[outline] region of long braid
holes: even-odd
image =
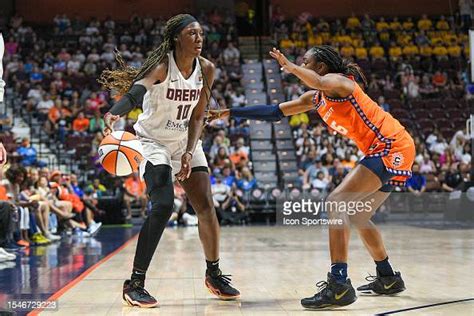
[[[335,49],[330,46],[326,45],[322,45],[320,46],[316,46],[311,49],[313,55],[317,60],[325,63],[328,67],[330,73],[341,73],[345,75],[351,75],[356,79],[362,80],[367,87],[367,80],[362,70],[357,64],[346,59],[343,59]]]
[[[166,57],[167,53],[175,48],[173,39],[177,35],[176,30],[182,21],[190,15],[185,14],[179,14],[169,19],[166,23],[163,41],[157,48],[152,51],[140,68],[135,68],[127,65],[122,56],[118,50],[115,51],[116,58],[119,68],[114,70],[104,70],[97,81],[104,86],[103,87],[109,90],[115,90],[122,95],[126,93],[135,82],[142,79],[161,62]]]

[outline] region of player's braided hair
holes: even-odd
[[[311,53],[317,61],[324,62],[329,69],[329,73],[341,73],[341,74],[354,76],[355,80],[362,80],[367,87],[367,80],[360,67],[355,63],[341,57],[337,51],[333,47],[326,45],[322,45],[320,46],[316,46],[310,49]]]
[[[174,39],[182,29],[181,26],[184,21],[194,19],[190,14],[180,14],[170,18],[166,23],[163,41],[157,48],[152,51],[140,68],[135,68],[127,65],[122,56],[118,50],[115,51],[116,59],[120,68],[113,70],[104,70],[98,80],[106,89],[115,90],[121,95],[125,95],[133,84],[133,83],[144,78],[147,74],[163,61],[168,52],[175,49],[175,43]]]

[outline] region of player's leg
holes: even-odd
[[[392,189],[390,185],[384,185],[380,190],[367,197],[364,202],[370,202],[371,212],[362,212],[353,217],[351,222],[355,225],[363,242],[374,261],[376,265],[376,276],[371,276],[367,277],[368,284],[358,287],[358,291],[365,294],[384,294],[386,295],[399,293],[405,290],[405,285],[400,273],[394,271],[390,263],[383,241],[381,233],[374,223],[370,219],[378,208],[380,207],[389,196]]]
[[[145,275],[157,246],[173,210],[174,191],[171,172],[171,166],[163,164],[154,165],[147,161],[145,168],[144,178],[152,206],[151,211],[144,223],[139,234],[131,279],[124,282],[123,298],[126,303],[130,305],[142,307],[155,307],[159,303],[144,289],[145,283]]]
[[[344,306],[353,303],[357,298],[350,281],[347,277],[347,268],[348,250],[350,231],[349,215],[345,212],[339,210],[346,209],[349,203],[361,202],[363,199],[377,191],[382,185],[380,178],[368,168],[359,163],[346,177],[338,187],[334,191],[330,193],[325,202],[327,212],[330,219],[336,220],[340,220],[343,224],[332,224],[329,228],[329,241],[331,260],[331,270],[328,274],[328,281],[324,283],[324,287],[316,295],[301,300],[301,304],[307,308],[322,308]]]
[[[209,175],[207,166],[198,166],[193,168],[190,177],[181,183],[186,194],[198,217],[198,223],[199,235],[203,246],[206,259],[207,268],[206,273],[206,285],[212,293],[223,299],[235,299],[240,297],[240,292],[231,286],[228,277],[224,276],[219,268],[219,248],[220,228],[213,203]]]

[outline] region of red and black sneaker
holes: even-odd
[[[222,300],[234,300],[240,298],[240,292],[231,285],[230,280],[231,282],[230,275],[223,275],[220,269],[214,272],[206,272],[206,276],[205,281],[206,287],[209,289],[210,293],[215,295]]]
[[[123,294],[122,298],[124,303],[129,306],[135,306],[145,308],[151,308],[156,307],[159,305],[157,300],[147,292],[144,288],[144,282],[135,278],[134,280],[125,280],[123,287]]]

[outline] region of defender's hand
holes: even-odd
[[[272,57],[277,60],[280,65],[284,71],[288,73],[292,73],[296,68],[297,66],[293,63],[288,60],[278,49],[274,48],[269,52]]]

